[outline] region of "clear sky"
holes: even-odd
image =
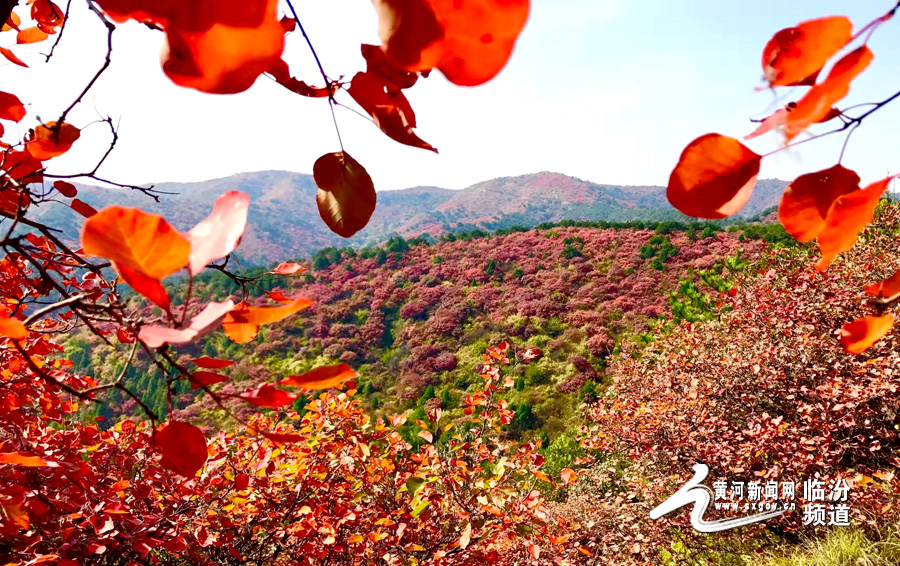
[[[533,0],[531,19],[507,68],[492,83],[472,89],[456,88],[436,73],[407,92],[419,121],[419,135],[440,149],[440,155],[396,144],[363,119],[339,107],[338,118],[346,150],[367,168],[380,191],[426,184],[458,189],[489,178],[552,170],[601,183],[663,186],[683,147],[696,136],[713,131],[739,137],[753,130],[748,118],[764,116],[776,106],[772,92],[761,90],[760,50],[775,31],[813,17],[847,14],[858,28],[891,8],[893,0],[824,1],[618,0]],[[161,71],[158,56],[164,35],[130,22],[116,33],[112,66],[69,120],[81,127],[102,114],[120,121],[120,142],[100,173],[119,182],[195,181],[268,168],[310,173],[316,157],[338,148],[326,101],[299,98],[263,76],[248,92],[231,96],[206,95],[172,85]],[[48,43],[16,49],[32,66],[31,70],[0,62],[0,85],[31,104],[29,118],[53,119],[79,92],[102,62],[105,47],[104,28],[75,0],[69,28],[49,65],[37,54],[50,48]],[[350,75],[364,68],[358,44],[378,42],[375,13],[367,0],[296,0],[295,4],[330,76]],[[899,169],[900,101],[879,111],[856,132],[843,161],[867,182]],[[900,20],[885,24],[869,43],[876,56],[872,65],[854,84],[846,103],[879,101],[900,89]],[[788,179],[835,164],[842,136],[833,136],[765,160],[761,176]],[[56,173],[74,172],[79,163],[96,161],[108,133],[102,124],[89,127],[71,153],[53,161]],[[299,32],[289,36],[286,57],[295,75],[315,84],[319,76]],[[750,145],[759,152],[778,146],[776,134]]]

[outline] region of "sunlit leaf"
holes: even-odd
[[[345,364],[339,364],[337,365],[320,367],[301,375],[293,375],[278,382],[282,385],[300,387],[311,390],[317,390],[335,388],[339,386],[346,381],[355,378],[358,374],[351,368]]]
[[[48,461],[34,454],[23,452],[10,452],[6,453],[0,453],[0,464],[8,464],[26,467],[58,467],[57,462]]]
[[[314,98],[324,98],[329,96],[329,89],[322,87],[314,87],[309,85],[305,82],[292,77],[288,64],[279,58],[267,71],[275,80],[279,84],[291,91],[302,96]]]
[[[265,383],[253,389],[240,393],[237,397],[256,406],[267,408],[279,408],[291,404],[298,396],[279,389],[268,383]]]
[[[9,316],[5,310],[0,310],[0,336],[16,340],[22,340],[28,337],[28,331],[21,321],[18,320]]]
[[[169,296],[162,283],[157,279],[146,275],[113,261],[112,264],[115,270],[125,282],[133,290],[149,300],[164,310],[168,310],[171,305]]]
[[[314,165],[313,172],[316,184],[319,189],[317,193],[317,204],[321,217],[332,231],[345,238],[349,238],[366,226],[375,209],[377,198],[373,182],[364,168],[346,152],[328,153],[319,158]]]
[[[848,170],[839,164],[828,169],[800,176],[788,186],[782,196],[778,211],[779,219],[787,232],[802,242],[809,242],[815,239],[825,227],[827,218],[837,200],[843,195],[858,190],[860,178],[854,171]]]
[[[874,210],[893,177],[890,177],[874,183],[863,189],[849,193],[839,197],[829,215],[825,226],[818,237],[818,244],[823,257],[815,266],[817,270],[824,271],[839,254],[851,248],[856,242],[859,235],[866,226],[871,223],[874,217]]]
[[[883,302],[892,302],[900,297],[900,270],[887,279],[876,284],[868,285],[865,289],[866,293],[879,299]]]
[[[190,376],[191,389],[198,389],[202,387],[208,387],[215,384],[221,383],[228,380],[228,376],[223,375],[212,372],[202,371],[196,371]]]
[[[270,272],[275,274],[288,276],[293,275],[301,274],[307,271],[306,267],[298,263],[290,263],[286,262],[280,264]]]
[[[190,360],[192,363],[199,367],[207,369],[221,369],[227,367],[233,366],[236,362],[229,360],[212,358],[204,356]]]
[[[225,334],[232,340],[238,343],[246,343],[255,339],[260,326],[281,320],[313,305],[312,301],[299,296],[290,303],[276,307],[255,307],[245,303],[240,303],[222,319]]]
[[[41,42],[48,38],[48,34],[36,26],[22,29],[17,33],[16,44],[27,44]]]
[[[576,472],[570,468],[565,468],[560,471],[560,477],[564,485],[572,485],[577,483],[578,477]]]
[[[186,236],[191,248],[188,266],[189,272],[194,275],[200,272],[208,263],[225,257],[236,248],[246,227],[250,198],[248,194],[240,191],[229,191],[216,200],[211,214],[191,229]]]
[[[666,196],[673,206],[688,216],[712,219],[718,219],[733,215],[741,209],[750,198],[759,170],[761,157],[735,139],[717,134],[707,134],[696,139],[686,147],[670,177]]]
[[[80,130],[68,123],[59,124],[54,121],[35,127],[33,138],[26,142],[26,150],[38,160],[47,160],[58,156],[68,151],[80,136]]]
[[[411,146],[437,152],[435,148],[417,136],[413,131],[416,126],[416,119],[412,108],[401,90],[386,82],[378,75],[367,73],[358,73],[353,77],[348,92],[373,119],[376,126],[391,138],[400,143]]]
[[[72,184],[62,180],[54,181],[53,186],[60,194],[68,198],[74,198],[77,194],[77,188]]]
[[[149,348],[158,348],[165,344],[182,345],[190,343],[196,338],[214,330],[222,321],[226,314],[235,308],[234,303],[230,300],[222,303],[213,302],[208,304],[198,315],[189,321],[187,325],[181,328],[171,328],[157,325],[143,326],[139,331],[139,339],[146,343]]]
[[[29,66],[17,56],[8,48],[0,47],[0,53],[9,61],[19,66],[27,68]]]
[[[173,420],[166,424],[154,434],[154,442],[162,455],[161,464],[171,470],[185,477],[194,477],[206,462],[208,456],[207,451],[206,439],[200,429],[188,423]]]
[[[846,352],[854,354],[861,354],[870,348],[890,331],[894,320],[892,314],[887,314],[883,316],[869,316],[844,324],[841,330],[841,344]]]
[[[12,94],[4,92],[0,92],[0,119],[18,122],[22,120],[26,114],[26,109],[19,99],[19,98]]]
[[[783,29],[775,34],[765,47],[762,56],[762,65],[765,78],[773,86],[810,85],[814,84],[819,72],[829,59],[850,41],[852,32],[852,23],[844,16],[834,16],[802,22],[795,27]]]
[[[788,113],[784,128],[786,140],[791,140],[810,126],[823,120],[828,114],[836,103],[845,97],[849,92],[850,84],[859,74],[863,72],[873,59],[872,52],[864,45],[845,56],[835,64],[824,81],[814,86],[797,102],[797,106]]]
[[[76,212],[86,218],[89,218],[93,216],[97,213],[96,209],[84,202],[76,198],[70,203],[70,207]]]
[[[55,3],[49,0],[35,0],[31,10],[31,17],[41,25],[49,27],[55,27],[63,24],[64,13]]]

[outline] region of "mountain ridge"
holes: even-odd
[[[354,237],[346,240],[330,232],[320,219],[315,200],[317,188],[311,175],[286,171],[269,170],[237,174],[205,181],[156,183],[153,187],[160,193],[158,203],[136,191],[78,184],[79,198],[98,209],[108,205],[134,206],[163,216],[180,230],[186,230],[208,214],[216,197],[229,190],[243,190],[251,196],[249,225],[239,249],[240,256],[246,265],[265,265],[278,261],[308,257],[324,247],[360,247],[381,243],[394,236],[412,237],[427,234],[436,237],[443,233],[476,229],[493,230],[517,225],[530,228],[544,222],[572,220],[636,221],[689,220],[668,204],[664,187],[601,184],[549,171],[487,180],[459,190],[425,186],[379,192],[377,208],[368,226]],[[787,183],[776,179],[760,180],[753,196],[737,217],[750,218],[777,204]],[[36,219],[61,227],[66,239],[76,240],[83,219],[67,207],[49,203],[36,210]]]

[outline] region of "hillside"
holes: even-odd
[[[685,220],[683,216],[667,204],[664,187],[641,187],[602,185],[555,173],[548,172],[489,180],[458,191],[432,187],[419,187],[379,193],[377,209],[367,228],[348,241],[330,232],[320,220],[315,202],[316,185],[310,175],[280,171],[264,171],[193,183],[159,183],[154,186],[161,193],[159,204],[139,192],[79,185],[79,198],[98,209],[108,205],[134,206],[163,215],[179,229],[187,229],[208,214],[213,200],[226,191],[235,189],[247,192],[252,200],[248,229],[243,238],[240,254],[246,265],[263,265],[288,258],[308,257],[321,248],[350,246],[359,247],[381,243],[396,235],[408,237],[426,233],[432,235],[475,228],[495,229],[516,226],[532,227],[543,222],[556,222],[564,219],[597,221],[662,220]],[[83,219],[67,207],[51,203],[34,211],[35,218],[61,228],[73,242]],[[759,181],[753,196],[739,217],[746,219],[776,205],[786,184],[777,180]]]
[[[670,232],[661,225],[658,230],[579,227],[560,227],[475,239],[469,237],[428,245],[395,239],[384,248],[336,251],[318,256],[317,269],[281,291],[290,296],[302,295],[314,301],[314,307],[283,322],[264,327],[250,347],[235,345],[219,332],[179,352],[240,360],[223,392],[301,372],[326,363],[346,362],[360,371],[359,388],[373,409],[394,411],[438,405],[453,407],[472,381],[472,369],[488,346],[505,340],[545,350],[545,357],[517,376],[516,404],[529,407],[520,412],[520,432],[534,429],[554,437],[568,428],[577,417],[577,405],[594,391],[603,377],[607,359],[623,342],[641,340],[642,334],[673,318],[701,318],[716,310],[714,296],[722,296],[730,273],[759,258],[767,247],[763,241],[744,238],[741,232],[688,231]],[[92,366],[94,376],[115,374],[122,360],[99,345],[69,340],[66,352],[80,367]],[[239,296],[238,288],[218,273],[196,279],[194,293],[205,300]],[[164,397],[153,369],[132,371],[136,391],[145,391],[145,402],[165,412]],[[216,421],[216,408],[207,398],[198,403],[185,387],[181,406],[191,406],[185,419]],[[132,410],[133,402],[124,398],[108,406]],[[272,290],[278,283],[271,279],[262,286]]]

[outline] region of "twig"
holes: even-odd
[[[51,48],[50,52],[46,56],[45,62],[49,62],[54,53],[55,49],[60,42],[67,24],[68,20],[71,3],[71,0],[67,0],[67,3],[63,17],[63,21],[58,34]]]

